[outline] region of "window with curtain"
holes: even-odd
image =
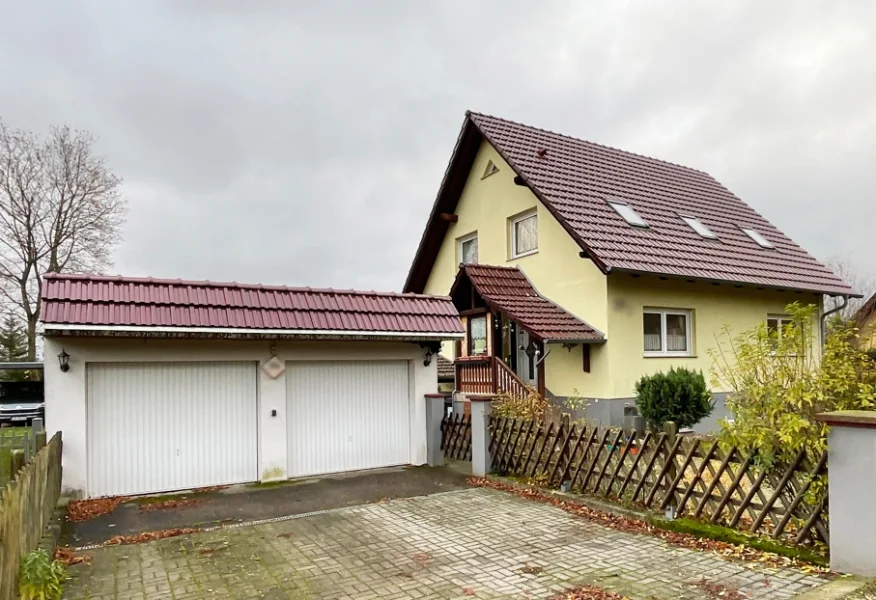
[[[643,324],[644,352],[646,356],[688,356],[692,355],[691,315],[690,311],[655,309],[646,309],[643,315]]]
[[[511,238],[512,258],[532,253],[538,250],[537,214],[533,212],[513,219],[511,223]]]
[[[460,262],[467,264],[477,264],[478,260],[478,239],[476,234],[459,240],[459,250]]]
[[[469,326],[469,355],[484,355],[487,351],[487,339],[486,316],[482,315],[480,316],[474,316],[470,317]]]

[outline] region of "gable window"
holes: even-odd
[[[697,218],[692,216],[680,215],[683,220],[697,233],[704,238],[711,239],[717,239],[717,235],[715,234]]]
[[[487,178],[494,174],[499,172],[498,167],[494,164],[492,160],[489,160],[484,172],[481,178],[482,180]]]
[[[478,264],[478,240],[477,233],[474,233],[459,239],[458,244],[459,261],[464,264]]]
[[[537,252],[538,246],[537,213],[534,211],[511,219],[510,225],[511,237],[511,258],[516,258]]]
[[[669,309],[645,309],[643,315],[644,356],[692,356],[691,311]]]
[[[486,315],[470,316],[469,323],[469,355],[472,356],[486,354],[487,344],[487,336]]]
[[[608,203],[628,224],[638,227],[648,228],[649,226],[647,222],[627,203],[619,201],[610,200]]]
[[[741,227],[741,229],[744,233],[761,247],[771,249],[775,247],[774,245],[761,234],[757,230],[750,228]]]

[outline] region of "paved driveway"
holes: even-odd
[[[724,560],[711,554],[672,547],[656,537],[624,533],[608,529],[548,505],[531,502],[502,492],[477,488],[298,515],[290,519],[231,528],[133,546],[108,547],[92,551],[93,565],[71,567],[72,580],[68,584],[65,598],[133,599],[258,598],[284,599],[349,598],[359,600],[374,598],[546,598],[568,587],[587,583],[622,592],[634,600],[735,597],[728,592],[737,589],[752,598],[789,598],[824,581],[794,570],[766,571]],[[716,585],[726,594],[717,596]]]

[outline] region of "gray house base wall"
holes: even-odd
[[[624,427],[624,406],[635,406],[635,398],[622,398],[589,400],[585,408],[569,408],[567,397],[554,396],[549,394],[552,400],[559,405],[561,410],[570,414],[572,420],[583,419],[603,426],[616,427]],[[717,433],[720,429],[719,420],[732,417],[725,404],[726,393],[713,393],[714,409],[710,416],[706,417],[694,426],[694,432],[700,434]]]

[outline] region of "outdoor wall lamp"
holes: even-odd
[[[70,370],[69,361],[70,356],[63,348],[62,351],[58,356],[60,368],[61,372],[66,372]]]
[[[434,343],[421,343],[420,345],[424,350],[424,360],[423,362],[424,366],[428,366],[431,364],[433,356],[437,352],[441,345]]]

